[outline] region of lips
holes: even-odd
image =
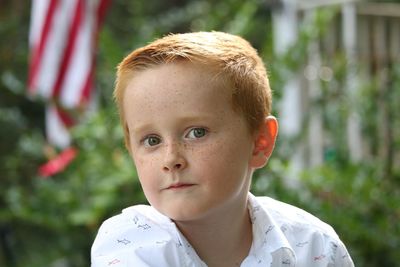
[[[173,190],[185,189],[191,187],[195,185],[196,184],[186,183],[177,183],[173,184],[167,187],[166,189]]]

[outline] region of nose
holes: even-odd
[[[164,158],[163,166],[163,170],[167,172],[172,171],[177,171],[186,168],[187,164],[187,162],[181,151],[183,145],[174,143],[175,144],[166,144],[166,152]]]

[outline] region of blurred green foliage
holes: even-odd
[[[89,266],[90,247],[101,222],[129,205],[146,202],[129,156],[123,145],[123,135],[112,99],[115,66],[129,51],[167,33],[203,30],[219,30],[239,34],[248,39],[260,52],[268,66],[275,95],[275,102],[279,102],[282,86],[287,76],[298,70],[304,63],[308,42],[325,34],[327,26],[338,12],[337,8],[319,10],[313,19],[301,26],[298,42],[284,55],[274,56],[272,49],[271,8],[267,1],[256,0],[244,1],[181,0],[113,1],[99,39],[97,74],[99,109],[72,130],[74,145],[79,151],[77,157],[65,171],[50,178],[39,177],[37,170],[47,159],[44,152],[48,148],[43,136],[44,103],[27,98],[25,94],[28,54],[29,7],[25,1],[3,1],[0,13],[0,34],[4,41],[0,43],[0,160],[0,243],[0,266],[15,267],[26,266],[39,267]],[[279,139],[276,151],[267,167],[257,172],[252,189],[254,193],[268,195],[304,208],[333,225],[347,246],[357,266],[395,266],[400,260],[396,248],[400,247],[400,207],[400,171],[382,159],[377,151],[379,134],[376,123],[378,82],[367,82],[360,88],[356,103],[346,101],[343,91],[322,85],[323,93],[314,106],[323,112],[324,121],[333,143],[331,149],[326,152],[326,162],[321,166],[303,172],[299,181],[294,182],[286,179],[290,169],[288,144],[301,141],[301,136],[294,140]],[[352,109],[363,115],[363,132],[372,145],[372,157],[359,164],[350,163],[343,130],[348,113]],[[399,90],[387,90],[385,97],[392,124],[394,150],[400,150]],[[344,54],[338,54],[332,59],[335,76],[333,82],[340,87],[346,70]],[[400,67],[396,66],[391,74],[390,88],[400,88]]]

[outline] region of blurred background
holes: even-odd
[[[41,44],[34,24],[47,19],[46,14],[38,12],[32,5],[48,3],[80,3],[84,8],[104,1],[47,1],[0,0],[0,266],[11,267],[48,267],[90,266],[90,246],[101,222],[129,205],[146,203],[132,163],[123,145],[123,135],[112,96],[116,65],[132,50],[168,33],[207,30],[220,30],[243,36],[255,46],[266,63],[274,96],[274,113],[280,122],[280,134],[275,151],[267,167],[255,174],[252,191],[257,195],[267,195],[303,208],[331,224],[347,246],[356,266],[397,266],[400,261],[400,97],[400,1],[297,0],[183,0],[109,1],[98,8],[89,45],[75,45],[69,40],[60,41],[59,51],[83,51],[88,60],[90,73],[84,95],[78,101],[64,100],[63,93],[51,95],[35,91],[46,78],[59,79],[63,75],[77,81],[85,62],[79,64],[66,74],[53,78],[51,66],[41,73],[34,67],[46,56],[59,57],[60,69],[65,71],[68,60],[63,54],[48,56],[50,49]],[[74,7],[55,14],[54,19],[83,19],[85,12],[78,16]],[[63,114],[62,120],[69,130],[65,132],[52,121],[51,114]],[[59,24],[55,28],[62,33],[63,26]],[[59,113],[48,112],[52,107]],[[79,32],[80,24],[73,24]]]

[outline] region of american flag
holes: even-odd
[[[33,0],[32,7],[29,42],[30,48],[30,61],[28,83],[28,92],[31,96],[45,99],[47,103],[46,116],[46,133],[49,143],[60,148],[66,148],[70,143],[68,128],[75,123],[76,116],[71,116],[72,112],[84,111],[91,101],[94,87],[93,77],[94,73],[96,42],[99,27],[103,19],[110,0]]]

